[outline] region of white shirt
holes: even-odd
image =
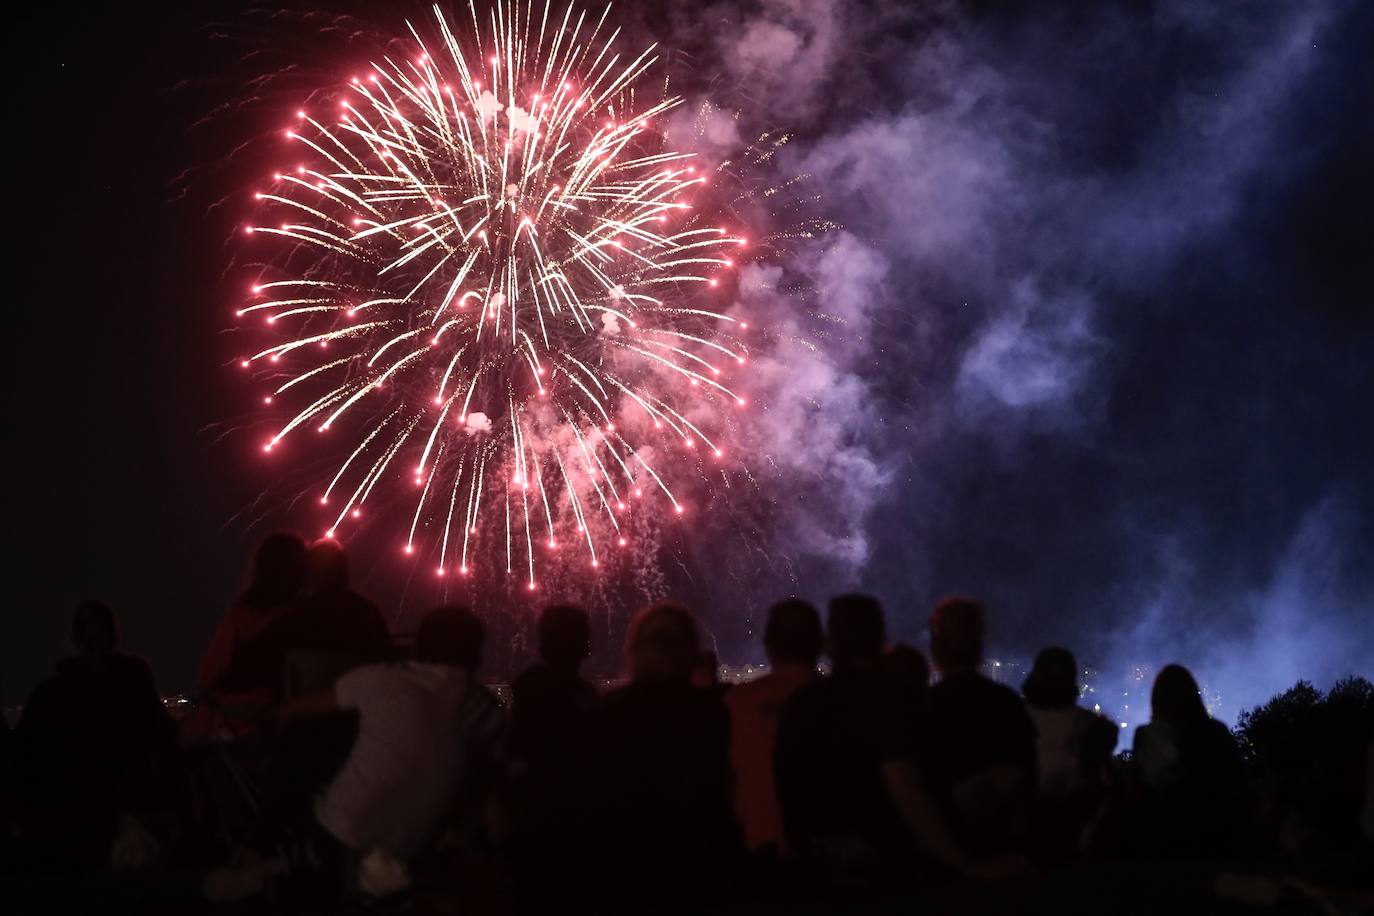
[[[409,661],[400,665],[369,665],[354,670],[338,680],[334,689],[339,707],[359,711],[358,737],[341,770],[316,801],[316,815],[321,825],[343,844],[361,852],[377,847],[398,858],[408,858],[418,853],[438,822],[450,811],[467,758],[492,750],[502,717],[493,696],[464,669]]]
[[[1084,736],[1097,717],[1076,705],[1054,709],[1028,708],[1036,727],[1040,786],[1043,793],[1054,796],[1066,793],[1077,787],[1080,781],[1079,764]]]

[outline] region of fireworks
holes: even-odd
[[[747,241],[737,227],[711,224],[699,208],[707,178],[690,154],[669,150],[659,126],[679,100],[667,95],[640,104],[654,49],[622,55],[604,12],[593,18],[575,7],[499,5],[459,26],[436,9],[432,42],[411,27],[415,44],[410,58],[384,57],[345,82],[325,113],[312,104],[283,135],[294,157],[257,196],[261,209],[248,231],[254,245],[269,246],[267,267],[237,314],[273,340],[240,361],[264,383],[268,409],[291,405],[262,449],[270,454],[305,436],[348,436],[339,468],[316,495],[336,530],[360,517],[369,498],[405,485],[415,499],[401,548],[435,556],[437,574],[468,573],[478,555],[498,557],[533,590],[540,552],[576,549],[595,567],[604,551],[625,545],[629,509],[683,514],[670,469],[723,459],[730,414],[747,404],[733,376],[746,362],[745,327],[720,310],[730,271]]]

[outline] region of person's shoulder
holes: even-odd
[[[969,673],[958,678],[951,688],[982,703],[996,704],[1003,709],[1015,708],[1022,710],[1029,709],[1023,698],[1016,690],[981,673]]]
[[[1219,748],[1227,750],[1237,747],[1236,739],[1234,735],[1224,722],[1209,716],[1204,727],[1204,733],[1212,744]]]
[[[1010,687],[987,678],[982,678],[985,683],[984,689],[1002,705],[1022,710],[1028,709],[1027,705],[1019,692]]]
[[[120,651],[112,654],[111,659],[113,666],[131,676],[143,676],[152,677],[153,671],[150,663],[141,656]]]
[[[546,664],[537,663],[521,671],[514,679],[511,684],[512,693],[516,696],[540,692],[550,681],[550,670]]]
[[[971,691],[982,690],[985,681],[990,684],[993,682],[979,674],[964,672],[944,674],[930,686],[929,693],[930,698],[943,698],[966,695]]]
[[[836,686],[832,678],[819,676],[813,680],[800,686],[790,694],[780,708],[780,716],[795,720],[812,717],[834,704],[836,697]]]
[[[999,685],[980,674],[964,672],[943,676],[930,687],[928,695],[929,703],[934,707],[961,705],[971,702],[980,702],[991,696],[996,696]]]
[[[1147,745],[1160,740],[1167,735],[1167,727],[1160,722],[1150,722],[1138,725],[1135,730],[1133,740],[1133,752],[1138,756],[1143,745]]]
[[[63,693],[67,683],[68,677],[64,677],[60,662],[57,671],[53,674],[39,681],[30,691],[23,707],[21,714],[45,707]]]
[[[118,673],[118,677],[126,684],[146,690],[156,691],[156,676],[150,663],[141,656],[120,652],[115,654],[115,669]]]

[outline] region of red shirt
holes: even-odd
[[[202,700],[182,724],[182,736],[189,741],[204,740],[219,731],[240,732],[251,729],[244,725],[226,721],[221,713],[221,707],[264,707],[276,699],[276,690],[267,687],[238,691],[224,691],[217,683],[228,669],[236,651],[280,617],[288,605],[262,611],[235,604],[218,624],[200,667],[198,678]]]
[[[778,717],[783,705],[796,689],[812,681],[818,676],[812,668],[790,664],[777,667],[767,675],[726,691],[725,698],[731,721],[731,757],[735,775],[735,806],[749,849],[758,849],[770,845],[783,849],[783,830],[774,781],[773,756]]]

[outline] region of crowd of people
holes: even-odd
[[[691,611],[667,602],[644,608],[629,623],[622,680],[604,690],[582,676],[595,639],[586,610],[562,603],[545,608],[537,620],[539,662],[514,679],[504,702],[480,678],[486,627],[472,610],[450,604],[425,614],[410,646],[397,647],[377,607],[351,589],[343,547],[281,531],[265,538],[252,560],[248,585],[221,621],[202,662],[195,708],[177,721],[165,710],[149,665],[121,649],[116,616],[104,603],[83,603],[72,616],[71,653],[31,695],[14,730],[3,733],[5,867],[11,874],[150,869],[195,870],[203,899],[220,902],[288,892],[333,902],[398,899],[429,885],[504,901],[502,912],[711,912],[734,901],[801,902],[814,907],[940,888],[1015,882],[1091,859],[1254,861],[1316,849],[1339,857],[1367,855],[1374,828],[1374,733],[1358,736],[1354,803],[1297,850],[1229,729],[1208,715],[1193,675],[1175,663],[1162,668],[1152,689],[1152,721],[1136,730],[1132,754],[1117,754],[1118,726],[1080,705],[1079,664],[1064,647],[1041,651],[1019,694],[982,673],[988,613],[974,598],[948,597],[930,615],[930,660],[915,647],[888,644],[883,609],[873,597],[853,594],[830,599],[825,620],[812,604],[793,597],[770,608],[764,636],[769,672],[747,684],[722,685]],[[1267,894],[1242,881],[1240,897]]]

